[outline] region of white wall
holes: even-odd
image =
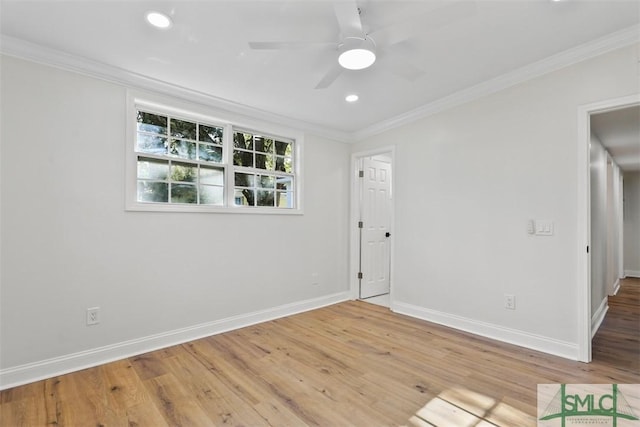
[[[241,323],[236,317],[259,313],[246,321],[282,314],[347,297],[348,213],[349,146],[310,135],[305,137],[304,180],[304,215],[270,215],[124,212],[126,88],[97,79],[8,57],[2,57],[1,196],[1,326],[0,365],[5,381],[24,381],[86,363],[98,363],[101,356],[116,358],[129,351],[148,349],[147,337],[209,323],[204,332],[216,329],[217,322],[232,318],[231,326]],[[101,307],[101,325],[85,327],[85,308]],[[187,337],[179,333],[153,345]],[[318,273],[320,285],[312,286],[312,273]],[[92,358],[83,353],[94,351],[99,354]],[[54,358],[74,359],[65,364]]]
[[[630,95],[640,91],[637,68],[638,46],[630,46],[557,71],[486,97],[375,136],[354,146],[353,153],[396,143],[394,262],[392,289],[392,309],[413,315],[574,358],[578,358],[577,257],[576,253],[578,106],[601,100]],[[553,220],[556,233],[551,237],[531,237],[526,232],[527,219]],[[516,295],[516,310],[504,309],[504,294]]]
[[[624,180],[623,192],[624,196],[624,268],[626,276],[640,277],[640,172],[627,172],[623,174]]]
[[[619,166],[615,163],[597,135],[592,132],[590,138],[590,168],[591,242],[590,246],[591,260],[591,315],[593,327],[592,332],[594,335],[606,312],[608,295],[614,295],[619,285],[620,273],[620,256],[619,252],[622,226],[620,213],[621,197],[620,191],[621,173]]]

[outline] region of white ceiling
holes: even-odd
[[[640,171],[640,106],[635,106],[603,113],[595,114],[591,115],[591,129],[597,136],[615,161],[620,167],[622,171]]]
[[[327,89],[315,89],[316,85],[335,63],[340,35],[333,2],[328,0],[126,1],[109,0],[43,1],[0,0],[0,31],[4,38],[24,41],[129,72],[280,117],[343,134],[351,134],[375,127],[451,96],[567,51],[621,31],[640,28],[640,2],[636,0],[493,1],[445,0],[412,1],[392,0],[357,0],[365,32],[376,34],[379,53],[377,62],[368,70],[344,71]],[[331,42],[301,49],[281,50],[251,50],[248,43],[257,41]],[[155,30],[143,20],[148,10],[165,11],[174,20],[170,30]],[[357,93],[361,99],[353,104],[345,103],[344,96],[350,93]],[[399,75],[420,69],[422,74],[411,79]]]

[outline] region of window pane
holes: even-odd
[[[185,184],[171,184],[171,203],[197,203],[197,189],[195,185]]]
[[[246,187],[253,187],[255,186],[254,179],[254,175],[252,174],[239,173],[235,173],[235,186]]]
[[[145,112],[139,111],[137,113],[137,131],[144,131],[167,135],[167,118],[168,117]]]
[[[293,178],[291,177],[278,177],[276,181],[277,182],[277,186],[276,186],[278,190],[291,191],[293,190]]]
[[[153,135],[138,133],[137,138],[137,144],[136,151],[141,152],[152,154],[161,155],[165,155],[167,152],[167,139],[163,137]]]
[[[201,165],[200,172],[200,183],[210,185],[220,185],[220,186],[224,185],[224,173],[222,169],[210,168],[202,167]]]
[[[192,182],[196,182],[197,172],[197,166],[192,165],[190,164],[173,162],[171,168],[171,178],[173,181]]]
[[[161,180],[166,180],[168,176],[169,169],[167,161],[158,160],[139,157],[137,164],[137,177],[142,179]]]
[[[137,200],[141,202],[168,202],[168,184],[163,182],[138,181]]]
[[[235,205],[240,206],[255,206],[255,191],[250,189],[235,189],[234,200]]]
[[[258,136],[256,136],[254,140],[255,146],[255,150],[260,152],[269,153],[273,153],[274,151],[274,140],[270,139],[268,139]]]
[[[275,160],[274,156],[255,153],[255,167],[260,169],[271,170],[275,170]]]
[[[276,181],[274,176],[264,175],[258,175],[257,177],[258,185],[256,186],[263,188],[274,188],[275,182]]]
[[[282,192],[278,191],[276,194],[276,207],[285,208],[293,208],[293,192]]]
[[[200,204],[216,205],[223,206],[224,198],[224,194],[223,187],[204,185],[200,185]]]
[[[234,147],[239,148],[250,150],[253,150],[253,135],[245,133],[240,132],[236,132],[234,135]]]
[[[223,127],[217,127],[200,124],[199,127],[199,141],[207,142],[211,143],[222,144],[223,140]]]
[[[172,117],[170,121],[171,129],[171,136],[177,137],[179,138],[195,140],[196,138],[196,124],[192,122],[185,121],[173,118]]]
[[[253,153],[246,151],[234,150],[234,165],[238,166],[249,167],[254,167],[253,158]]]
[[[279,157],[278,155],[275,159],[275,170],[283,172],[292,173],[292,163],[291,158]]]
[[[222,147],[213,145],[203,144],[199,144],[199,159],[205,161],[209,161],[219,163],[222,161]]]
[[[181,157],[182,158],[195,159],[196,149],[196,144],[191,142],[183,141],[179,140],[171,139],[169,143],[169,154],[173,156]]]
[[[288,156],[290,157],[292,154],[292,143],[288,142],[276,141],[275,144],[275,151],[277,155]]]
[[[275,193],[274,191],[266,190],[258,190],[257,193],[257,206],[274,206],[274,199]]]

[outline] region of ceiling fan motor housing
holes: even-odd
[[[366,36],[362,37],[346,37],[338,47],[339,52],[338,63],[344,68],[352,70],[358,70],[366,68],[372,65],[376,59],[376,46],[374,40]]]

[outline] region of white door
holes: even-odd
[[[391,164],[368,158],[364,158],[362,163],[361,184],[361,216],[360,229],[361,233],[360,246],[360,298],[366,298],[389,293],[390,289],[390,252],[391,174]]]

